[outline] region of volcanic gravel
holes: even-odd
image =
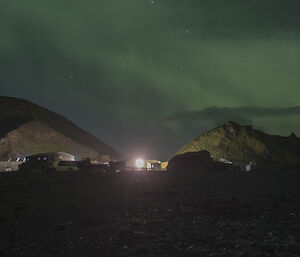
[[[298,171],[265,172],[248,174],[240,173],[215,173],[203,174],[183,172],[172,173],[162,172],[145,173],[141,172],[98,173],[85,171],[74,175],[57,174],[51,175],[39,175],[27,177],[0,176],[0,257],[11,256],[85,256],[166,256],[170,257],[181,256],[193,257],[200,256],[260,256],[300,256],[300,215],[299,188],[300,176]]]

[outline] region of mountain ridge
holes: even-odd
[[[89,148],[101,155],[110,155],[114,159],[120,159],[123,157],[119,153],[97,138],[97,137],[82,129],[71,121],[64,117],[48,109],[26,100],[17,98],[0,96],[0,138],[6,137],[7,134],[12,131],[27,123],[37,121],[47,125],[50,128],[54,130],[78,144]]]
[[[218,160],[222,158],[232,161],[239,165],[252,161],[264,166],[276,166],[280,167],[289,166],[300,165],[300,140],[293,132],[289,137],[285,137],[276,135],[269,135],[261,131],[252,128],[252,126],[243,126],[231,121],[229,121],[224,124],[201,135],[183,146],[176,152],[175,156],[189,152],[198,152],[204,150],[208,151],[214,160]]]

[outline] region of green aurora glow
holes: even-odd
[[[300,2],[295,0],[188,0],[184,1],[168,0],[156,0],[152,3],[146,0],[51,0],[1,0],[0,8],[0,95],[25,98],[63,115],[94,134],[114,147],[126,156],[141,154],[148,157],[167,158],[182,144],[216,125],[214,117],[208,120],[199,119],[167,120],[168,116],[181,112],[199,111],[211,106],[237,108],[245,106],[275,107],[280,108],[300,106],[300,17],[298,13]],[[300,136],[300,112],[289,115],[277,115],[274,108],[274,115],[248,117],[256,128],[263,128],[266,132],[287,135],[293,131]]]

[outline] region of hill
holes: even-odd
[[[213,159],[216,160],[223,158],[227,160],[233,161],[233,164],[242,165],[251,161],[256,163],[261,166],[264,166],[278,168],[290,166],[296,166],[300,165],[300,139],[293,133],[288,137],[269,135],[261,131],[254,129],[250,126],[242,126],[234,122],[230,121],[216,128],[205,133],[182,147],[175,155],[179,155],[189,152],[198,152],[204,150],[208,151]]]
[[[69,120],[47,109],[26,100],[0,96],[0,159],[6,159],[10,157],[15,157],[24,156],[41,152],[62,151],[68,152],[75,155],[80,158],[86,156],[99,159],[101,155],[110,155],[112,159],[117,160],[123,158],[120,154],[96,137],[80,128]]]

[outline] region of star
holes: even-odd
[[[192,33],[191,32],[191,29],[187,28],[186,30],[185,28],[185,33],[188,34]]]

